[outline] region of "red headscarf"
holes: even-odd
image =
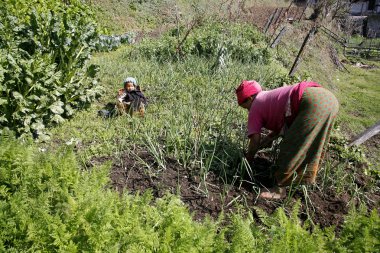
[[[260,84],[253,80],[243,80],[239,86],[236,90],[236,94],[238,102],[239,106],[240,105],[248,98],[262,91]]]

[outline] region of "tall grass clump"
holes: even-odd
[[[67,118],[72,116],[76,110],[88,106],[100,93],[100,89],[95,78],[97,67],[88,63],[98,37],[96,26],[90,11],[81,1],[70,1],[70,4],[55,0],[41,1],[18,1],[4,0],[0,7],[0,128],[14,130],[18,136],[29,135],[43,139],[48,139],[46,127],[62,122]]]

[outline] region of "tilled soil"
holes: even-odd
[[[149,190],[155,198],[159,198],[168,193],[178,195],[192,213],[195,220],[202,221],[207,215],[215,219],[222,213],[227,214],[237,211],[238,205],[248,207],[259,222],[259,216],[256,212],[257,208],[272,214],[279,207],[285,207],[286,211],[290,212],[296,201],[301,201],[300,219],[305,220],[309,217],[316,224],[323,228],[334,225],[339,230],[349,210],[349,203],[359,204],[358,200],[346,193],[339,194],[333,189],[326,189],[322,191],[319,185],[307,191],[297,189],[289,193],[285,200],[272,201],[257,199],[259,186],[255,187],[248,181],[261,182],[267,186],[271,186],[271,182],[263,176],[257,176],[251,180],[246,180],[236,177],[234,182],[227,183],[214,173],[210,171],[203,179],[199,178],[199,174],[185,168],[172,158],[165,158],[164,165],[159,165],[151,154],[142,149],[137,151],[126,153],[117,161],[113,162],[111,173],[111,187],[120,192],[126,191],[132,194],[143,193]],[[368,193],[364,199],[369,209],[377,208],[379,211],[380,193]],[[271,165],[265,154],[261,154],[254,162],[257,170],[262,171]],[[363,174],[357,174],[356,185],[364,189],[371,178]],[[100,163],[110,159],[103,157],[92,161],[92,164]]]

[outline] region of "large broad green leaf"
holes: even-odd
[[[68,104],[65,106],[66,115],[69,116],[71,116],[74,112],[73,108]]]
[[[65,119],[60,116],[61,115],[55,114],[52,118],[51,120],[56,123],[61,123],[65,121]]]
[[[8,104],[8,100],[3,98],[0,98],[0,105]]]
[[[56,102],[49,107],[50,110],[55,114],[62,114],[64,111],[65,110],[61,107],[65,104],[62,103],[64,102],[58,101]]]
[[[29,100],[34,101],[39,101],[40,99],[41,98],[36,95],[32,95],[28,97]]]
[[[0,82],[1,84],[4,80],[4,76],[5,72],[6,72],[4,68],[1,67],[1,61],[0,63]],[[4,58],[3,57],[0,51],[0,58]],[[1,39],[0,42],[1,44]]]
[[[25,80],[28,85],[29,83],[29,85],[33,82],[31,78],[27,77],[26,76]]]
[[[21,112],[25,114],[29,114],[32,110],[30,108],[24,107],[20,109]]]
[[[85,107],[99,95],[98,83],[93,82],[98,71],[97,66],[90,66],[88,62],[98,36],[96,27],[89,9],[82,1],[70,1],[70,5],[65,4],[64,1],[56,0],[36,1],[23,0],[7,1],[0,3],[0,91],[3,95],[0,99],[0,110],[12,113],[4,114],[1,119],[1,128],[8,127],[15,131],[18,136],[27,135],[31,133],[39,138],[46,135],[46,127],[52,122],[57,123],[74,114],[75,110]],[[32,123],[29,130],[29,121]],[[31,120],[30,115],[34,115]]]
[[[57,97],[61,96],[63,94],[61,93],[56,89],[55,89],[50,93],[53,95]]]
[[[50,104],[50,100],[48,96],[46,95],[42,95],[41,97],[40,95],[40,100],[39,105],[35,108],[38,110],[42,110],[47,107],[48,107],[48,104]]]
[[[31,124],[31,129],[40,131],[44,129],[45,127],[42,121],[43,120],[37,120],[37,121]]]
[[[5,128],[0,128],[0,134],[7,133],[8,132],[9,134],[10,129],[7,127],[3,127]]]
[[[7,118],[3,115],[1,115],[0,118],[0,123],[8,122]]]
[[[14,98],[18,100],[22,100],[23,98],[22,94],[18,93],[20,92],[14,91],[13,90],[12,94]]]

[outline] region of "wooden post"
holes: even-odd
[[[345,43],[345,39],[336,34],[327,28],[323,26],[319,26],[319,27],[321,30],[323,32],[329,36],[329,37],[333,39],[337,42],[341,44],[343,46],[344,46],[346,42]]]
[[[273,48],[277,46],[277,45],[281,40],[281,39],[284,35],[287,29],[286,26],[284,26],[279,33],[276,38],[273,42],[270,47]]]
[[[285,18],[287,18],[288,14],[290,9],[293,4],[294,0],[292,0],[290,3],[290,4],[287,8],[285,12]]]
[[[272,41],[273,38],[279,25],[278,24],[280,18],[283,12],[284,8],[281,8],[280,11],[276,17],[274,22],[273,23],[273,28],[274,26],[273,32],[271,36],[269,41]]]
[[[356,145],[360,145],[372,137],[380,133],[380,121],[378,121],[375,125],[369,128],[362,133],[353,140],[349,145],[350,146]]]
[[[300,21],[302,18],[302,17],[304,14],[309,4],[309,0],[306,2],[306,3],[305,7],[302,12],[298,20],[299,23]]]
[[[292,5],[294,1],[295,0],[293,0],[289,3],[291,4],[287,7],[286,12],[288,12]]]
[[[340,60],[339,60],[337,51],[336,50],[333,46],[330,46],[330,52],[331,58],[333,62],[337,67],[339,70],[343,70],[343,69],[347,71],[348,73],[349,71],[343,64]]]
[[[309,32],[305,38],[303,43],[294,62],[292,67],[289,73],[289,76],[293,76],[296,71],[296,70],[301,59],[302,54],[303,56],[304,49],[308,42],[313,38],[315,33],[316,33],[317,29],[317,28],[315,25]]]
[[[276,26],[277,22],[278,23],[283,12],[283,8],[280,8],[280,11],[276,17],[275,22],[274,20],[273,26]]]
[[[276,8],[275,12],[271,14],[271,15],[268,19],[267,23],[264,28],[264,34],[266,34],[272,22],[274,17],[277,12],[278,8]]]

